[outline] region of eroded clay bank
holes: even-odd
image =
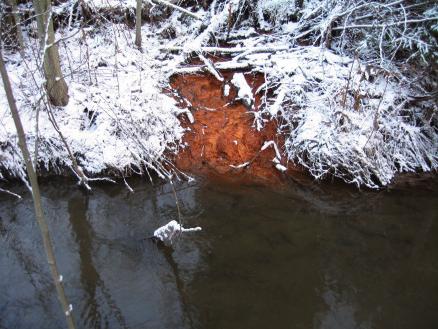
[[[186,116],[181,116],[182,123],[188,130],[185,135],[183,141],[186,147],[181,150],[175,160],[176,165],[180,170],[193,174],[249,182],[276,183],[283,182],[289,175],[302,175],[302,170],[294,166],[282,155],[279,163],[288,170],[282,171],[277,169],[275,160],[277,156],[274,147],[268,147],[262,151],[265,142],[273,141],[281,151],[285,141],[278,132],[277,122],[273,121],[266,122],[264,128],[259,131],[255,128],[253,110],[248,109],[243,102],[237,99],[237,90],[230,82],[234,74],[226,71],[223,83],[211,75],[179,75],[171,77],[171,85],[174,93],[183,106],[188,106],[194,118],[194,123],[190,122]],[[263,76],[247,73],[245,79],[255,95],[255,112],[260,104],[261,96],[254,93],[263,83]],[[229,88],[229,92],[224,92],[224,88]]]

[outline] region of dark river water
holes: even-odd
[[[341,185],[292,184],[286,188],[279,189],[208,182],[182,183],[176,186],[185,226],[202,226],[203,232],[187,233],[171,250],[159,248],[146,238],[158,227],[178,217],[170,184],[154,186],[138,179],[130,181],[136,193],[130,194],[123,185],[93,185],[94,191],[91,195],[84,194],[71,181],[57,180],[41,184],[46,212],[50,225],[57,259],[78,328],[216,328],[226,329],[265,328],[336,328],[429,329],[438,328],[438,182],[436,178],[420,184],[404,184],[394,189],[378,192],[361,191]],[[3,194],[0,197],[0,328],[63,328],[65,323],[50,276],[38,228],[35,223],[31,198],[22,186],[14,186],[13,190],[25,196],[21,202]]]

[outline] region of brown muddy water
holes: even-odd
[[[366,192],[339,185],[292,184],[280,191],[264,187],[247,185],[243,186],[201,181],[176,185],[184,219],[187,226],[202,226],[203,231],[184,236],[171,251],[160,249],[146,238],[158,227],[177,217],[173,194],[169,184],[152,187],[149,183],[138,179],[131,182],[136,192],[132,195],[121,185],[95,186],[93,195],[83,194],[71,181],[53,180],[42,184],[45,206],[60,268],[78,328],[306,328],[398,328],[438,328],[438,179],[433,179],[421,185],[404,185],[388,191]],[[61,328],[66,326],[49,275],[38,228],[35,223],[31,198],[22,186],[13,186],[13,190],[24,195],[22,202],[0,194],[0,328]]]

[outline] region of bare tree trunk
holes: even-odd
[[[23,38],[21,27],[21,22],[20,17],[18,13],[17,3],[16,0],[8,0],[10,6],[11,6],[14,19],[16,27],[16,33],[17,41],[20,53],[23,54],[24,47],[24,43]]]
[[[0,45],[0,71],[2,78],[4,87],[11,112],[17,131],[20,147],[26,167],[32,190],[32,195],[34,204],[36,220],[40,229],[47,258],[58,296],[66,317],[67,324],[69,329],[75,329],[75,326],[72,314],[72,306],[68,302],[65,293],[62,281],[62,277],[58,270],[50,236],[48,225],[45,218],[41,202],[41,198],[36,173],[32,163],[28,149],[26,144],[25,135],[16,105],[9,79],[5,66]]]
[[[137,0],[136,3],[136,30],[135,45],[141,50],[142,44],[141,46],[142,41],[141,32],[142,8],[142,0]]]
[[[63,77],[61,70],[58,47],[55,43],[55,38],[54,33],[53,22],[51,14],[51,0],[33,0],[37,21],[38,33],[41,48],[44,53],[44,72],[46,80],[46,87],[51,103],[55,106],[66,106],[69,100],[68,89],[67,85]]]

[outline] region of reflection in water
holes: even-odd
[[[26,248],[16,236],[13,225],[8,225],[12,228],[6,228],[6,220],[3,220],[0,216],[0,235],[2,239],[6,244],[5,248],[9,250],[26,276],[36,295],[36,299],[46,313],[49,311],[49,306],[43,294],[50,289],[51,283],[50,277],[48,278],[40,275],[41,269],[32,256],[32,253],[28,250]],[[24,306],[22,302],[18,305],[21,309]],[[1,297],[6,300],[6,295]]]
[[[315,320],[315,327],[323,329],[328,328],[336,328],[341,329],[356,328],[360,329],[364,328],[370,328],[369,324],[365,322],[360,323],[355,319],[356,313],[354,304],[346,298],[347,299],[343,299],[343,296],[339,296],[336,292],[331,290],[326,290],[322,295],[324,301],[327,306],[327,310],[318,318],[318,316]]]
[[[163,246],[162,251],[171,269],[175,279],[175,283],[176,287],[183,310],[184,318],[184,323],[188,324],[189,328],[193,327],[193,322],[190,311],[190,307],[188,304],[187,298],[184,286],[184,282],[180,276],[178,269],[178,265],[175,261],[173,257],[173,250]]]
[[[87,214],[89,195],[83,196],[73,196],[68,202],[68,208],[71,227],[75,235],[75,239],[79,247],[80,265],[80,278],[83,290],[86,294],[85,303],[85,308],[80,316],[85,321],[85,327],[94,328],[102,328],[102,316],[99,307],[100,304],[96,298],[96,290],[99,289],[107,304],[112,310],[111,315],[115,317],[121,329],[126,327],[125,321],[119,308],[112,299],[110,294],[94,265],[92,257],[93,247],[92,243],[95,237],[94,233],[88,221]],[[108,319],[104,319],[104,323],[108,323]]]
[[[158,227],[177,217],[172,191],[169,185],[151,186],[137,179],[129,183],[137,192],[131,195],[121,186],[110,185],[95,189],[92,195],[81,194],[73,185],[61,180],[43,185],[44,200],[60,266],[66,281],[66,290],[73,304],[78,328],[311,328],[319,329],[337,328],[433,328],[438,322],[438,238],[437,180],[431,182],[427,188],[393,190],[381,192],[362,192],[343,186],[294,184],[281,192],[255,186],[222,185],[217,183],[179,184],[178,196],[187,226],[201,226],[204,230],[198,234],[184,236],[172,250],[159,248],[146,238]],[[0,195],[0,328],[58,328],[64,323],[49,279],[37,229],[32,220],[32,203],[29,195],[19,204],[6,197]]]
[[[75,234],[75,239],[79,247],[80,265],[80,276],[83,288],[87,295],[86,300],[86,305],[87,309],[81,313],[81,318],[85,321],[87,326],[99,328],[101,327],[101,316],[98,309],[98,304],[96,301],[96,290],[99,279],[99,276],[94,266],[91,255],[92,249],[91,229],[88,223],[86,216],[88,205],[88,197],[82,198],[72,197],[68,202],[68,207],[69,213],[74,213],[74,216],[70,215],[69,218],[72,229]]]

